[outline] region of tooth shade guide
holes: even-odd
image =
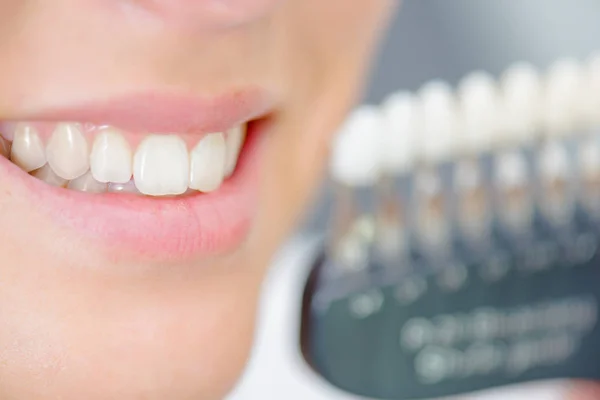
[[[508,139],[499,139],[495,144],[489,161],[493,162],[491,182],[488,182],[488,164],[484,166],[483,178],[468,174],[453,181],[459,189],[452,195],[459,198],[462,206],[461,219],[457,222],[467,226],[473,222],[474,232],[482,218],[477,218],[486,213],[486,209],[497,218],[494,222],[494,235],[490,237],[490,244],[494,245],[498,242],[502,249],[492,249],[506,256],[507,263],[512,264],[511,257],[516,256],[517,264],[521,261],[518,254],[507,253],[506,245],[518,247],[526,253],[531,250],[539,252],[533,248],[528,248],[529,240],[540,240],[540,236],[551,235],[547,228],[547,220],[540,211],[544,201],[560,204],[569,203],[570,199],[568,195],[567,186],[573,182],[583,180],[582,196],[588,188],[590,193],[600,194],[600,181],[599,166],[597,154],[590,156],[590,161],[585,161],[586,157],[572,158],[570,152],[565,168],[549,164],[541,171],[537,162],[545,141],[556,137],[541,138],[545,133],[543,129],[531,129],[533,122],[525,120],[516,126],[526,132],[522,137],[515,135]],[[416,215],[414,211],[429,207],[427,203],[417,201],[416,208],[411,208],[409,217],[417,216],[421,218],[412,228],[419,229],[417,239],[422,239],[421,244],[430,238],[430,243],[435,242],[435,223],[448,217],[443,212]],[[512,268],[511,264],[492,283],[500,285],[512,279],[516,274],[508,273]],[[420,194],[441,192],[435,185],[420,185]],[[488,204],[478,184],[480,179],[493,195],[489,195]],[[503,290],[499,297],[505,296],[508,301],[520,301],[510,294],[510,288]],[[458,162],[469,161],[470,152],[464,152],[453,159]],[[578,139],[579,132],[572,130],[567,140],[571,146],[572,139]],[[547,189],[549,198],[544,198],[545,194],[539,195],[538,189]],[[582,175],[575,178],[571,171],[577,167]],[[438,315],[447,311],[441,305],[438,312],[426,315]],[[430,218],[430,230],[425,225],[430,215],[436,215],[436,218]],[[479,307],[484,303],[474,301],[468,306]],[[539,142],[531,141],[534,131],[538,136]],[[540,292],[541,296],[552,288],[547,287]],[[437,395],[422,395],[423,398],[433,398]],[[600,207],[600,201],[595,201],[597,211]],[[580,288],[574,294],[579,295],[583,293]],[[420,170],[416,170],[413,176],[419,175]],[[450,259],[440,257],[434,261]],[[385,215],[387,210],[383,209],[380,214]],[[512,288],[519,287],[518,280]],[[483,288],[476,288],[481,292],[487,290]],[[431,388],[435,385],[422,385]],[[559,263],[557,258],[551,261]],[[424,313],[416,314],[420,318]],[[426,196],[419,196],[419,201]],[[575,237],[567,239],[575,241]],[[373,339],[378,340],[374,333]],[[399,392],[398,399],[403,395]],[[526,304],[521,302],[519,306]]]

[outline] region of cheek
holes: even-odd
[[[299,8],[297,15],[305,16],[305,27],[310,29],[306,32],[316,44],[328,47],[328,52],[333,52],[333,54],[358,52],[359,57],[372,46],[374,37],[388,25],[388,20],[394,15],[394,11],[398,4],[399,0],[354,0],[350,3],[346,0],[330,0],[325,2],[318,0],[308,0],[304,1],[297,1],[295,7]]]

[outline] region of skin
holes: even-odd
[[[251,84],[268,88],[278,99],[274,125],[260,163],[259,202],[249,235],[239,247],[224,255],[167,266],[114,253],[54,223],[27,200],[29,195],[12,186],[0,175],[0,254],[0,399],[221,399],[230,389],[243,369],[251,345],[258,292],[270,258],[291,230],[320,178],[332,133],[358,97],[375,45],[395,6],[395,0],[240,0],[227,13],[206,5],[216,3],[196,1],[191,8],[162,13],[161,1],[91,0],[0,0],[0,119],[18,119],[53,105],[69,105],[121,94],[151,90],[181,89],[204,96]]]
[[[569,395],[567,400],[595,400],[600,399],[600,385],[593,383],[577,383]]]

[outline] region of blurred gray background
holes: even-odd
[[[378,103],[387,95],[399,89],[415,90],[430,79],[440,78],[454,84],[470,70],[483,69],[497,76],[513,62],[523,60],[531,62],[541,68],[545,68],[559,57],[570,56],[583,60],[600,48],[600,1],[596,0],[405,0],[382,48],[366,94],[365,102]],[[322,230],[326,223],[326,216],[330,205],[327,184],[308,211],[304,229]]]

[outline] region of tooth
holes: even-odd
[[[236,167],[239,156],[246,134],[246,124],[244,124],[232,129],[227,132],[226,137],[226,145],[227,151],[225,172],[225,176],[228,177],[232,175]]]
[[[110,182],[117,183],[126,183],[130,181],[132,176],[132,152],[128,143],[118,130],[108,128],[96,136],[91,152],[90,159],[91,171],[95,180],[106,183]]]
[[[67,186],[68,189],[91,193],[103,193],[107,191],[107,184],[99,182],[92,176],[91,172],[87,172],[87,173],[80,177],[76,179],[69,182]]]
[[[67,180],[72,180],[81,176],[87,172],[89,168],[89,157],[87,141],[80,129],[79,125],[63,123],[56,127],[47,145],[46,152],[48,162],[56,174]]]
[[[133,180],[130,181],[126,183],[110,183],[108,186],[108,192],[113,193],[125,193],[140,194],[139,190],[137,189]]]
[[[205,136],[196,146],[191,153],[190,184],[190,188],[204,192],[208,192],[216,190],[221,184],[224,177],[226,157],[226,147],[224,135],[220,133],[213,133]]]
[[[0,136],[0,156],[2,156],[6,158],[9,158],[11,151],[11,143],[7,140],[4,138]]]
[[[25,171],[28,172],[38,169],[46,164],[46,156],[44,146],[35,128],[27,124],[20,124],[15,128],[11,152],[11,161]]]
[[[176,136],[150,135],[139,145],[134,157],[134,177],[135,185],[141,193],[148,195],[177,195],[185,193],[188,188],[190,170],[189,156],[186,145],[182,139]]]
[[[52,186],[61,187],[65,187],[69,181],[57,175],[49,165],[50,164],[43,165],[43,167],[32,172],[31,175],[43,181]]]

